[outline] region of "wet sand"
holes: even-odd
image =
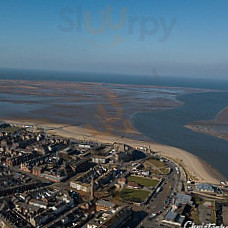
[[[29,120],[45,118],[46,121],[49,122],[79,126],[91,129],[98,129],[101,131],[106,131],[132,138],[139,137],[138,133],[131,124],[129,120],[134,113],[168,109],[182,105],[174,98],[180,94],[198,91],[197,89],[166,87],[132,85],[122,84],[89,83],[69,82],[47,81],[34,81],[12,80],[0,80],[0,118],[3,119],[7,118],[12,119],[25,119]]]
[[[148,112],[173,108],[181,105],[181,102],[176,100],[176,95],[206,91],[201,89],[196,89],[167,87],[110,84],[98,83],[61,82],[53,81],[36,81],[0,80],[0,118],[12,123],[36,125],[46,129],[51,133],[61,135],[65,137],[111,143],[116,141],[134,146],[150,146],[152,150],[157,152],[162,155],[168,157],[181,163],[190,176],[199,181],[217,183],[225,178],[206,163],[199,158],[185,151],[173,147],[156,144],[152,142],[133,127],[130,121],[131,115],[137,112]]]
[[[218,114],[216,118],[216,121],[221,123],[228,124],[228,107],[225,107],[225,108],[221,110]]]
[[[225,107],[219,112],[214,120],[206,121],[198,121],[192,122],[184,126],[196,132],[198,132],[211,135],[212,136],[226,140],[228,140],[228,107]]]

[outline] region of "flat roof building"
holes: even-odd
[[[192,200],[192,197],[189,195],[177,193],[175,203],[176,206],[178,206],[182,204],[187,204],[191,205],[194,203],[190,200]]]
[[[213,187],[214,186],[208,183],[201,183],[197,185],[196,186],[197,190],[207,192],[214,193],[215,192],[215,188]]]
[[[184,224],[185,218],[185,216],[183,216],[172,210],[170,211],[169,211],[162,222],[168,224],[175,226],[180,226],[180,227]]]

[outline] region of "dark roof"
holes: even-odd
[[[167,215],[166,214],[165,219],[171,221],[175,221],[176,217],[177,217],[178,213],[173,211],[169,211]]]
[[[108,201],[102,200],[100,200],[96,202],[96,204],[101,206],[108,207],[110,208],[115,206],[115,204]]]

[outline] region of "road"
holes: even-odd
[[[178,170],[177,172],[175,165],[171,163],[169,163],[169,164],[172,169],[172,170],[171,174],[166,177],[163,181],[161,185],[162,189],[159,193],[153,195],[151,199],[148,203],[149,204],[145,205],[144,209],[148,214],[148,216],[137,226],[140,227],[149,228],[154,227],[158,227],[162,220],[165,214],[167,213],[171,206],[173,202],[174,193],[176,192],[178,184],[180,180],[180,174]],[[152,213],[156,213],[160,211],[162,215],[157,215],[154,219],[149,219]],[[169,206],[165,208],[164,209],[165,205]]]

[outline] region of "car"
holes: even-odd
[[[153,213],[147,218],[150,220],[154,219],[157,215],[158,214]]]

